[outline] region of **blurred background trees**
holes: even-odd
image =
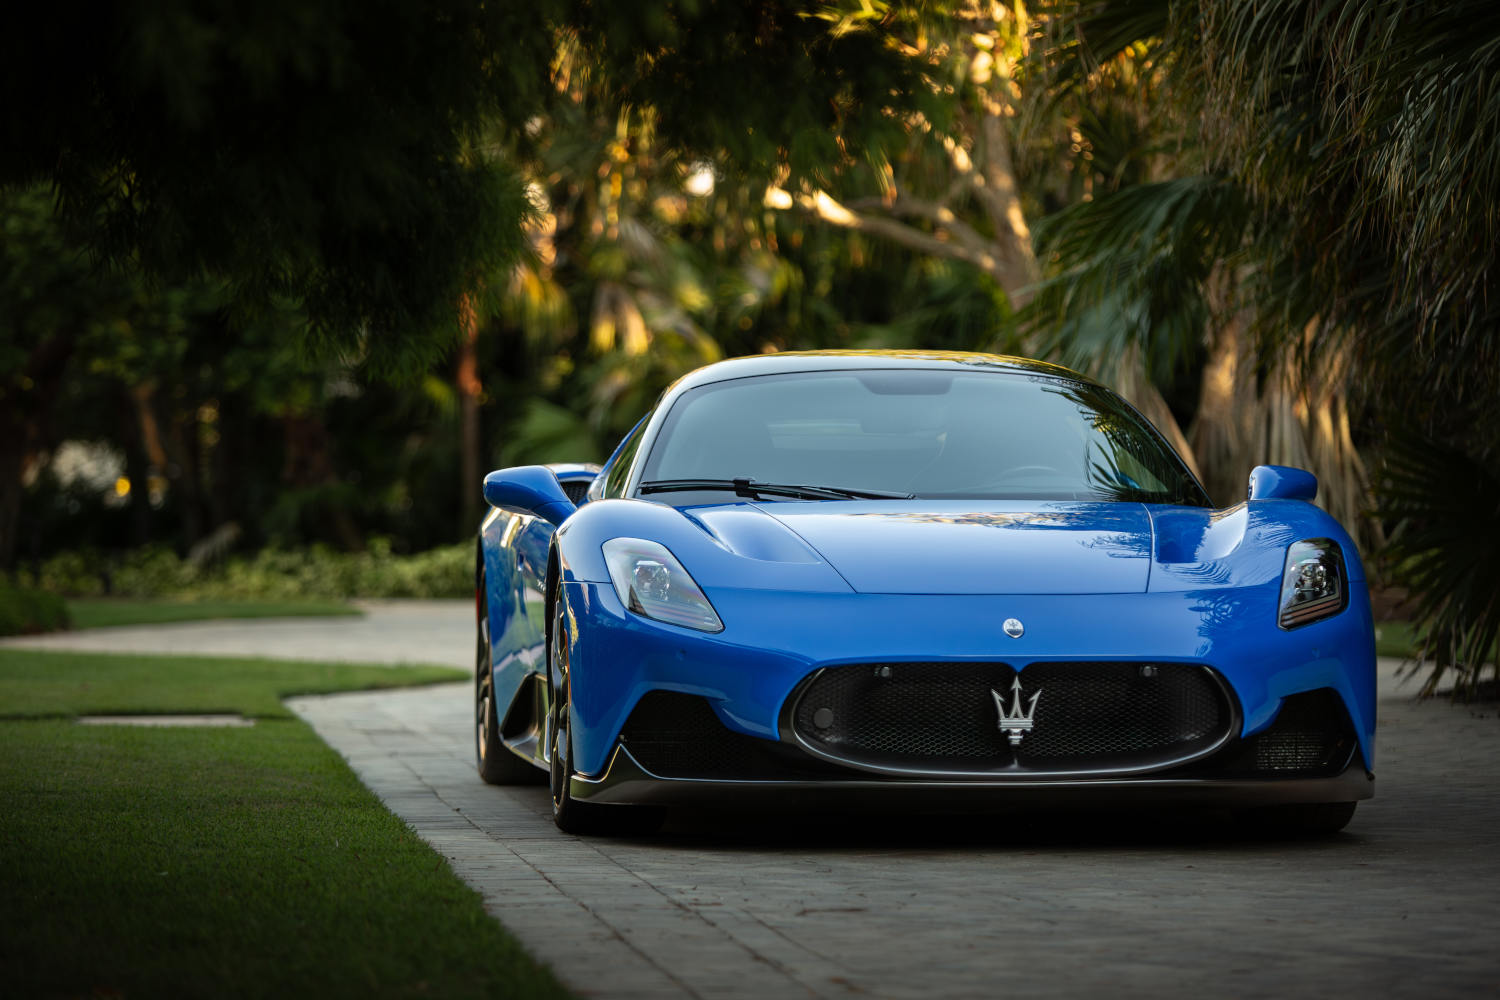
[[[1431,9],[1380,3],[1221,2],[923,3],[686,0],[658,5],[280,2],[213,11],[181,1],[114,5],[85,30],[44,9],[0,40],[7,112],[0,152],[0,413],[0,566],[11,568],[67,548],[165,544],[202,560],[232,550],[324,544],[356,550],[378,536],[400,553],[456,542],[473,530],[481,471],[513,462],[600,459],[677,374],[722,356],[818,346],[994,349],[1043,356],[1083,369],[1119,389],[1178,443],[1221,505],[1239,500],[1248,468],[1262,461],[1308,466],[1384,581],[1411,585],[1435,662],[1469,681],[1500,628],[1496,491],[1496,191],[1500,189],[1500,15],[1476,0]]]

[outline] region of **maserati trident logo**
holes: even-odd
[[[1023,697],[1019,677],[1017,675],[1012,686],[1013,697],[1011,709],[1007,711],[1003,697],[996,691],[991,691],[999,714],[998,728],[1006,733],[1012,747],[1019,746],[1025,734],[1033,728],[1033,720],[1036,704],[1040,696],[1040,690],[1031,696],[1029,703],[1023,706]]]
[[[1020,638],[1024,633],[1024,625],[1019,619],[1013,618],[1007,618],[1003,623],[1002,628],[1005,633],[1012,638]]]

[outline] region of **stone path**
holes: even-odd
[[[296,617],[277,619],[240,619],[104,628],[0,639],[0,647],[124,653],[189,654],[211,656],[256,656],[273,658],[384,664],[420,663],[472,668],[474,653],[474,606],[471,600],[393,600],[353,602],[365,612],[362,616]]]
[[[1362,805],[1347,833],[1324,841],[1266,842],[1240,838],[1221,814],[1129,812],[936,820],[906,817],[707,817],[680,819],[661,836],[642,841],[571,838],[552,827],[545,787],[485,787],[473,772],[468,685],[295,700],[293,705],[390,806],[451,861],[456,872],[484,894],[488,909],[581,995],[603,997],[958,997],[1193,996],[1468,996],[1493,993],[1500,969],[1493,933],[1500,918],[1500,784],[1500,721],[1443,702],[1415,704],[1395,684],[1390,661],[1383,664],[1378,798]]]

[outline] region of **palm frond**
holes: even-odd
[[[1385,555],[1418,599],[1421,660],[1433,664],[1423,691],[1430,695],[1445,674],[1455,674],[1455,694],[1470,693],[1478,685],[1486,660],[1500,679],[1500,666],[1493,661],[1496,639],[1500,634],[1500,481],[1487,463],[1480,463],[1450,445],[1407,433],[1391,443],[1380,476],[1381,514],[1397,525]]]
[[[1164,382],[1179,365],[1199,352],[1212,308],[1205,295],[1205,282],[1218,262],[1236,260],[1243,248],[1250,207],[1241,187],[1223,177],[1195,176],[1130,187],[1066,209],[1037,225],[1036,237],[1041,256],[1059,269],[1044,281],[1022,320],[1050,354],[1068,364],[1086,368],[1096,358],[1122,355],[1132,345],[1143,352],[1150,375]]]

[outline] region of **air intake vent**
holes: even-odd
[[[1299,776],[1330,775],[1342,770],[1348,763],[1357,743],[1352,724],[1341,698],[1330,688],[1286,697],[1273,725],[1226,751],[1225,770],[1240,774]]]
[[[560,483],[567,497],[575,506],[582,505],[591,481],[568,481]]]
[[[702,697],[669,691],[651,691],[644,695],[630,715],[622,731],[621,742],[642,766],[657,776],[671,778],[708,778],[730,780],[777,780],[837,775],[847,777],[849,773],[771,740],[761,739],[732,731],[721,723],[710,704]]]

